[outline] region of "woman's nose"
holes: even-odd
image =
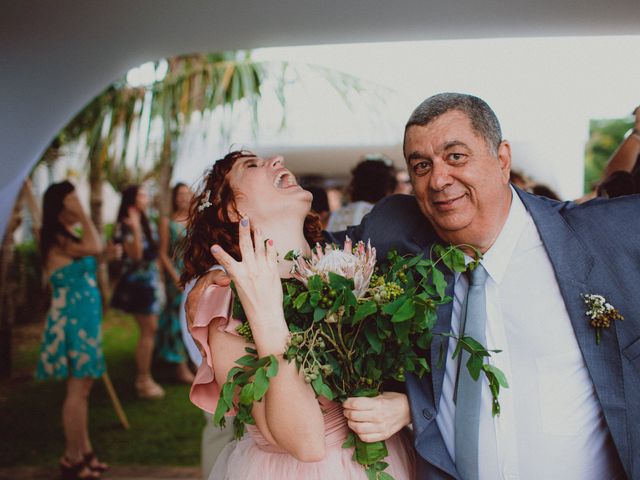
[[[284,165],[284,160],[283,156],[279,155],[273,157],[269,159],[269,163],[271,167],[283,167]]]

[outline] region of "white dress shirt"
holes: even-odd
[[[504,372],[511,387],[500,390],[501,415],[493,418],[491,412],[491,394],[484,376],[480,411],[479,476],[480,480],[521,479],[603,480],[624,476],[592,382],[583,359],[549,259],[534,222],[516,193],[512,189],[512,204],[505,224],[494,244],[480,261],[489,275],[485,285],[487,310],[486,341],[488,348],[502,350],[490,357],[489,362]],[[453,339],[449,342],[443,390],[436,419],[450,455],[455,460],[454,430],[455,408],[453,393],[456,378],[457,362],[450,360],[457,342]],[[468,286],[467,277],[457,274],[455,285],[451,328],[455,336],[459,334],[461,308]],[[469,375],[463,365],[459,373]]]

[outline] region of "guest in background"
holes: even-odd
[[[318,214],[323,229],[326,229],[328,224],[331,213],[329,206],[329,202],[327,192],[325,189],[319,186],[304,186],[303,188],[312,193],[313,197],[311,208],[312,211]]]
[[[632,174],[626,171],[614,171],[597,186],[596,192],[597,196],[607,198],[614,198],[638,193],[638,189],[636,183]]]
[[[596,188],[596,195],[604,197],[611,198],[640,193],[640,107],[637,107],[633,112],[635,119],[634,127],[626,134],[624,139],[610,158],[603,173],[603,178]]]
[[[532,183],[531,179],[522,173],[518,171],[512,169],[510,172],[510,182],[515,185],[521,189],[525,191],[529,191]]]
[[[134,315],[140,329],[140,334],[136,350],[137,375],[135,385],[138,396],[145,399],[158,399],[164,396],[164,389],[154,381],[151,372],[151,364],[158,319],[164,299],[164,293],[161,287],[158,263],[158,248],[156,234],[146,214],[148,203],[147,191],[143,186],[133,185],[124,190],[118,214],[114,240],[123,244],[123,273],[117,285],[111,301],[113,307]]]
[[[350,199],[350,203],[332,213],[327,226],[327,231],[340,231],[345,230],[347,226],[359,224],[361,220],[373,207],[379,200],[392,193],[396,187],[395,171],[387,159],[382,158],[377,160],[369,159],[361,161],[352,171],[352,177],[348,191]]]
[[[413,192],[413,187],[412,187],[409,174],[406,169],[400,169],[396,171],[396,180],[397,184],[393,193],[396,194],[404,194],[411,195]]]
[[[530,192],[536,195],[545,197],[554,200],[560,201],[560,198],[555,191],[554,191],[549,187],[543,184],[533,184],[530,188]]]
[[[179,281],[183,266],[182,257],[177,254],[177,247],[184,236],[192,192],[185,183],[177,183],[172,190],[172,213],[170,218],[162,217],[159,222],[159,259],[164,272],[164,280],[166,296],[166,303],[158,322],[158,329],[156,337],[156,352],[165,361],[176,365],[176,377],[178,381],[189,384],[193,382],[194,377],[187,365],[187,357],[180,327],[180,309],[183,288]]]
[[[63,479],[98,479],[108,466],[98,461],[93,451],[88,432],[88,399],[94,379],[101,377],[105,370],[101,333],[102,305],[96,277],[96,256],[102,252],[102,243],[94,225],[82,208],[73,185],[68,180],[50,186],[44,194],[42,225],[40,233],[40,250],[44,268],[52,289],[52,299],[43,337],[36,374],[39,379],[66,379],[67,385],[62,411],[62,420],[66,443],[64,454],[59,463]],[[82,235],[78,236],[74,230],[77,225],[81,225]]]

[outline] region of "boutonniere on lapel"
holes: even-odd
[[[612,306],[602,295],[592,294],[585,294],[580,296],[582,296],[584,301],[588,308],[586,314],[590,319],[590,323],[596,330],[596,343],[600,345],[601,329],[604,328],[609,328],[613,320],[624,320],[624,318],[617,309]]]

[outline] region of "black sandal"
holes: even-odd
[[[109,465],[103,462],[99,462],[94,451],[90,451],[83,454],[83,458],[86,465],[93,471],[103,473],[109,469]]]
[[[97,480],[101,478],[100,473],[91,469],[83,460],[75,464],[66,456],[59,461],[59,466],[63,480]]]

